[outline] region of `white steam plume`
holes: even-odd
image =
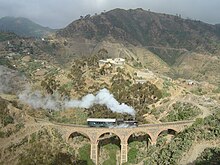
[[[11,94],[15,94],[21,90],[22,90],[25,85],[26,81],[25,83],[26,78],[20,74],[19,73],[18,71],[10,69],[4,66],[0,65],[0,93]]]
[[[123,103],[121,105],[108,90],[104,88],[105,89],[101,89],[95,96],[93,94],[89,94],[85,96],[80,100],[72,100],[65,102],[65,107],[72,108],[77,107],[84,108],[88,108],[96,104],[102,105],[106,105],[112,112],[121,113],[127,113],[133,116],[135,115],[135,110],[131,107]]]
[[[60,110],[62,107],[62,101],[60,101],[60,99],[59,95],[53,94],[55,95],[42,95],[40,91],[36,91],[32,92],[28,86],[27,89],[18,95],[18,96],[21,101],[26,103],[31,106],[35,109],[42,108],[42,109],[53,110]]]
[[[38,91],[33,92],[29,89],[28,88],[20,94],[19,95],[19,99],[24,102],[36,109],[41,108],[51,110],[60,110],[64,108],[89,108],[96,104],[103,105],[104,105],[113,112],[120,113],[127,113],[133,116],[135,115],[135,110],[131,107],[123,103],[121,104],[116,100],[112,94],[106,89],[105,88],[100,90],[97,94],[98,95],[89,94],[85,96],[80,100],[62,100],[60,96],[58,95],[43,95]]]

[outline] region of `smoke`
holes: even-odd
[[[61,110],[63,102],[62,104],[61,98],[58,94],[48,95],[42,95],[40,91],[36,91],[32,92],[30,88],[31,87],[27,87],[25,91],[24,91],[18,95],[19,99],[20,100],[25,103],[31,106],[35,109],[42,108],[42,109],[53,110]]]
[[[112,125],[108,127],[110,128],[134,128],[136,126],[131,126],[128,124],[124,124],[126,123],[118,125]]]
[[[78,108],[76,107],[81,108],[89,108],[93,106],[95,102],[96,98],[93,94],[89,94],[87,95],[81,98],[83,99],[79,100],[74,100],[66,101],[65,103],[65,107],[70,108]]]
[[[131,107],[123,103],[121,104],[116,100],[112,94],[106,89],[105,88],[100,90],[96,95],[90,94],[89,94],[85,96],[80,100],[69,100],[61,99],[61,98],[58,94],[48,95],[43,95],[39,92],[41,91],[35,91],[33,92],[28,88],[20,94],[19,95],[19,99],[24,102],[36,109],[41,108],[51,110],[59,110],[67,108],[89,108],[96,104],[103,105],[104,105],[113,112],[120,113],[127,113],[133,116],[135,115],[135,110]]]
[[[16,71],[8,68],[4,66],[0,65],[0,93],[13,94],[17,93],[17,92],[23,88],[25,83],[25,77],[21,75]]]
[[[133,116],[135,115],[135,110],[131,107],[123,103],[121,105],[108,90],[104,88],[105,89],[101,89],[97,94],[98,95],[89,94],[85,96],[80,100],[71,100],[66,102],[65,105],[66,107],[71,108],[79,107],[80,108],[88,108],[96,104],[103,105],[104,105],[113,112],[120,113],[127,113]]]

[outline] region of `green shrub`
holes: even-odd
[[[128,153],[128,162],[131,163],[137,163],[137,161],[138,149],[136,148],[131,148]]]
[[[7,115],[4,119],[4,126],[7,126],[9,124],[13,124],[14,122],[13,116],[12,118],[10,115]]]
[[[16,126],[16,131],[18,131],[22,128],[24,128],[24,123],[20,123],[16,124],[15,128]]]
[[[148,156],[147,156],[145,164],[150,164],[147,162],[155,162],[151,164],[178,164],[179,160],[181,159],[183,154],[188,151],[196,139],[197,140],[216,140],[220,138],[220,126],[219,128],[220,120],[220,111],[216,111],[214,115],[211,115],[203,119],[197,119],[195,123],[191,126],[175,136],[176,137],[171,140],[171,142],[162,146],[159,146],[155,149],[151,151],[151,149],[148,149],[145,155],[150,155]],[[217,151],[213,151],[212,154],[214,155],[219,154],[219,148]],[[214,159],[214,157],[217,158],[217,156],[213,156]],[[208,156],[211,158],[212,156]],[[209,164],[211,163],[207,163],[205,164]]]
[[[161,119],[164,121],[173,121],[186,120],[190,120],[202,113],[200,109],[197,107],[189,103],[175,102],[177,103],[173,104],[173,110],[169,112],[169,113],[166,118]]]
[[[1,131],[0,132],[0,138],[4,138],[5,136],[5,132]]]
[[[197,165],[207,165],[207,164],[211,165],[215,165],[220,164],[220,148],[206,148],[196,160],[195,163]]]

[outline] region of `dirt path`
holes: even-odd
[[[193,145],[187,153],[185,153],[185,154],[182,158],[179,163],[181,165],[192,165],[196,164],[194,162],[199,155],[203,152],[205,148],[214,147],[220,147],[220,140],[218,141],[202,141]]]
[[[197,107],[201,110],[202,114],[201,113],[198,117],[197,115],[197,118],[204,118],[210,115],[211,115],[211,111],[208,109],[210,108],[199,104],[199,101],[195,100],[190,97],[186,96],[184,97],[176,95],[175,97],[171,96],[173,97],[170,97],[171,102],[170,100],[169,105],[167,105],[167,110],[160,114],[159,118],[157,119],[159,120],[166,116],[168,112],[171,108],[174,103],[178,102],[182,102],[191,104]]]

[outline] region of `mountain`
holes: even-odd
[[[209,24],[199,21],[181,18],[181,16],[177,16],[152,12],[143,10],[144,9],[133,9],[127,10],[119,9],[115,9],[108,12],[102,13],[99,15],[92,16],[88,15],[80,19],[75,21],[70,24],[65,28],[58,31],[56,35],[69,38],[80,37],[92,40],[95,40],[99,42],[107,38],[113,38],[119,41],[145,47],[146,48],[156,54],[162,59],[166,62],[171,65],[175,63],[177,58],[186,52],[191,51],[203,52],[216,53],[218,48],[220,39],[219,26]]]
[[[220,24],[216,24],[215,26],[217,30],[218,35],[220,35]]]
[[[26,18],[20,17],[4,17],[0,19],[0,31],[7,32],[12,32],[20,36],[29,37],[42,37],[42,36],[50,34],[52,32],[54,32],[54,30],[50,29],[51,28],[40,26],[42,25],[37,24]]]

